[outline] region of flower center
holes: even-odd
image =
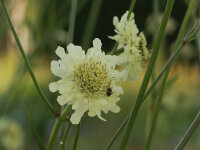
[[[99,61],[91,59],[88,60],[88,61],[81,64],[76,67],[75,66],[74,74],[74,78],[78,87],[80,87],[82,92],[88,97],[95,96],[101,96],[106,95],[107,89],[110,88],[111,78],[109,78],[107,69],[106,65]]]

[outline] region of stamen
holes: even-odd
[[[91,59],[88,60],[88,61],[81,64],[76,67],[75,66],[74,77],[75,81],[77,85],[85,95],[85,96],[89,97],[94,96],[101,96],[106,95],[107,90],[109,87],[111,82],[111,78],[108,75],[107,66],[99,61]]]

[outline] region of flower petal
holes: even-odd
[[[65,52],[64,48],[63,48],[59,46],[58,46],[56,50],[56,54],[61,58],[63,58],[65,54]]]
[[[49,84],[49,88],[51,92],[56,92],[58,90],[57,83],[55,82],[53,82]]]
[[[65,105],[67,102],[66,98],[65,97],[61,95],[62,96],[58,96],[57,100],[58,102],[61,106]]]
[[[97,49],[101,50],[101,46],[102,46],[101,40],[97,38],[96,37],[93,41],[93,47]]]
[[[80,121],[83,115],[87,109],[83,108],[84,107],[80,107],[75,110],[75,111],[72,115],[70,119],[70,120],[72,123],[73,124],[79,124]]]

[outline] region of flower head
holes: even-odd
[[[76,46],[72,44],[67,45],[67,49],[68,53],[65,53],[64,49],[60,47],[57,48],[56,53],[61,59],[57,61],[51,61],[51,69],[54,75],[62,78],[57,82],[50,83],[49,87],[51,92],[59,91],[61,95],[57,98],[59,105],[66,105],[64,104],[72,105],[72,107],[75,111],[72,115],[70,119],[73,124],[78,124],[81,118],[87,110],[90,117],[98,116],[100,119],[105,120],[105,119],[101,117],[101,110],[105,113],[111,111],[116,113],[120,111],[120,107],[116,104],[119,100],[119,95],[123,93],[121,87],[115,85],[116,82],[120,80],[119,75],[119,71],[115,70],[115,67],[118,60],[118,56],[112,56],[106,55],[101,49],[101,41],[98,39],[94,39],[92,48],[88,49],[87,53],[84,52],[80,46]]]
[[[141,71],[142,71],[142,66],[143,60],[148,58],[149,57],[149,53],[146,47],[147,45],[146,39],[143,33],[141,31],[139,34],[139,31],[135,23],[134,16],[133,12],[128,20],[127,18],[128,14],[128,10],[121,18],[120,20],[116,17],[113,18],[113,23],[115,27],[115,29],[116,35],[108,37],[116,41],[119,45],[118,49],[123,49],[124,51],[119,56],[119,61],[117,65],[121,68],[122,68],[122,74],[123,74],[122,78],[123,80],[127,80],[134,81],[138,79]]]
[[[123,48],[125,46],[130,45],[128,46],[133,46],[138,47],[139,45],[140,37],[139,37],[136,35],[140,32],[139,31],[135,23],[134,16],[134,15],[132,12],[130,17],[128,21],[127,18],[128,14],[128,10],[121,18],[119,22],[119,19],[115,16],[113,19],[113,25],[115,26],[115,30],[116,34],[115,36],[110,36],[108,37],[118,42],[119,44],[119,48]]]
[[[18,150],[22,149],[23,145],[23,134],[22,129],[15,121],[8,119],[10,118],[3,117],[1,118],[0,119],[0,149],[13,150]]]

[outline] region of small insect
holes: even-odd
[[[141,52],[141,55],[144,56],[144,47],[142,46],[144,46],[142,41],[139,42],[139,47],[138,47]]]
[[[113,89],[109,88],[107,90],[107,94],[106,92],[107,96],[110,96],[112,94],[112,90]]]

